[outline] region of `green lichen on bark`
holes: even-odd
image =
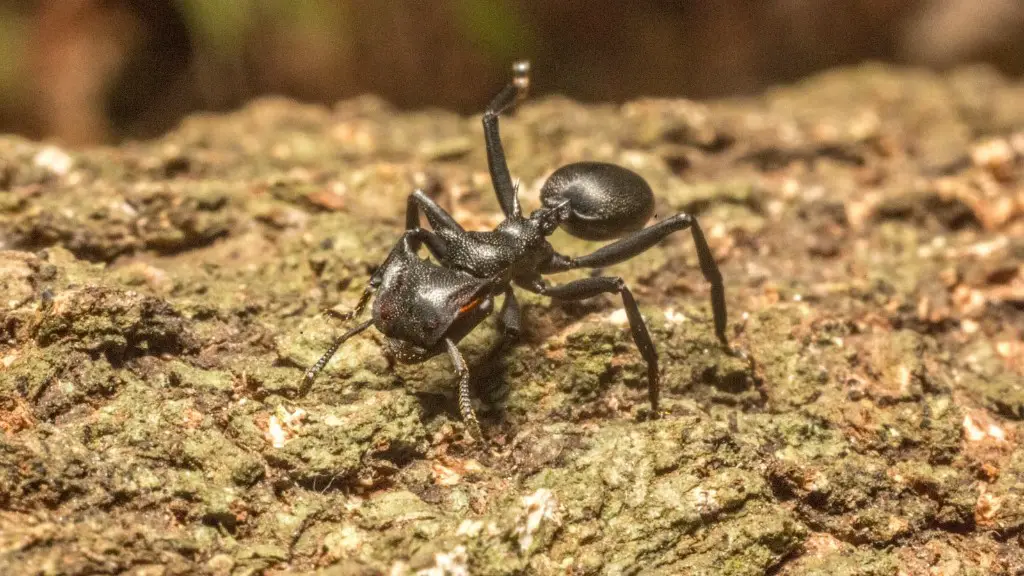
[[[682,209],[698,215],[726,279],[731,338],[752,361],[724,352],[711,331],[708,292],[685,232],[606,272],[626,278],[647,319],[662,361],[664,418],[648,418],[645,369],[614,297],[563,305],[523,293],[523,342],[498,359],[487,355],[496,338],[493,319],[463,341],[489,446],[468,440],[455,408],[452,371],[444,357],[417,366],[389,365],[372,330],[348,342],[305,396],[300,375],[343,327],[319,313],[324,308],[349,309],[401,230],[407,193],[424,188],[469,229],[492,227],[499,211],[488,180],[479,119],[443,113],[399,113],[371,97],[343,102],[329,110],[275,99],[258,101],[231,115],[194,117],[158,141],[74,153],[5,136],[0,143],[0,573],[119,572],[252,574],[275,570],[337,574],[784,574],[1015,574],[1024,568],[1024,454],[1020,437],[1024,388],[1024,87],[977,69],[939,75],[869,66],[829,73],[752,98],[706,103],[651,98],[616,106],[586,106],[559,99],[528,102],[502,124],[505,147],[526,208],[535,207],[542,179],[559,165],[582,159],[618,162],[641,173],[657,192],[659,219]],[[574,255],[598,246],[557,233],[552,243]]]

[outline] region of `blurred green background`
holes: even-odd
[[[640,96],[708,97],[748,93],[829,67],[871,59],[943,69],[967,62],[985,62],[1015,76],[1024,68],[1024,3],[1019,0],[663,0],[626,2],[613,0],[4,0],[0,5],[0,130],[77,145],[153,136],[173,126],[184,115],[195,110],[228,110],[262,94],[282,94],[306,101],[325,103],[372,92],[404,108],[437,106],[469,113],[478,112],[505,79],[512,59],[533,59],[535,93],[560,93],[586,101],[621,101]]]

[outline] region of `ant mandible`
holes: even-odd
[[[413,365],[447,351],[458,377],[458,400],[461,416],[477,437],[481,430],[471,405],[469,370],[457,344],[494,311],[494,296],[505,295],[497,320],[501,336],[498,349],[516,341],[521,330],[520,311],[512,286],[562,301],[583,300],[606,293],[620,294],[634,341],[648,367],[648,397],[655,417],[659,414],[659,358],[636,302],[622,278],[612,276],[588,277],[552,287],[541,276],[582,268],[602,268],[634,258],[673,232],[690,229],[696,246],[700,268],[710,287],[716,337],[727,350],[725,293],[722,277],[697,219],[683,212],[644,228],[654,211],[654,194],[641,176],[618,165],[595,162],[572,163],[553,172],[540,191],[543,207],[524,217],[500,141],[498,122],[500,114],[527,95],[529,84],[529,62],[515,63],[512,81],[493,99],[482,117],[490,176],[505,219],[492,231],[467,231],[420,189],[408,196],[405,231],[382,265],[375,271],[354,309],[346,313],[328,312],[342,321],[358,317],[374,294],[371,317],[335,339],[325,354],[305,372],[303,390],[307,389],[340,346],[351,337],[373,326],[385,336],[385,354],[400,362]],[[547,239],[559,226],[574,236],[588,240],[618,240],[584,256],[572,257],[557,253]],[[419,257],[420,247],[425,246],[436,262]],[[421,210],[432,229],[421,228]]]

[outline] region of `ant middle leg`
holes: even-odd
[[[659,416],[660,376],[657,352],[633,295],[620,277],[592,277],[569,282],[561,285],[548,287],[543,285],[539,285],[539,293],[554,299],[570,301],[587,299],[605,293],[620,293],[626,313],[634,342],[647,364],[648,372],[648,395],[654,417]]]
[[[483,355],[475,368],[472,380],[478,395],[485,403],[498,403],[507,390],[501,377],[504,369],[500,361],[503,355],[518,342],[521,332],[521,319],[519,305],[512,288],[509,286],[504,289],[504,298],[496,320],[498,336]]]
[[[716,337],[726,349],[730,349],[726,335],[727,313],[723,279],[704,234],[696,218],[686,213],[679,213],[650,226],[630,234],[587,255],[576,257],[569,257],[557,253],[541,271],[544,275],[579,268],[601,268],[628,260],[652,247],[670,234],[690,228],[694,241],[702,274],[711,287],[711,299]]]
[[[494,357],[501,353],[518,341],[521,331],[521,315],[519,305],[511,286],[508,286],[504,293],[504,299],[498,316],[499,340],[488,354],[489,358]]]

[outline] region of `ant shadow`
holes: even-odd
[[[517,378],[522,378],[525,370],[517,366],[516,351],[520,349],[538,349],[558,333],[573,324],[596,312],[614,308],[616,304],[610,297],[605,296],[583,301],[551,301],[546,305],[527,304],[522,307],[522,331],[517,338],[502,341],[500,335],[484,350],[477,354],[467,351],[466,360],[470,367],[470,382],[472,398],[478,403],[477,415],[484,427],[493,433],[502,430],[507,431],[517,423],[507,407]],[[443,413],[454,421],[462,421],[455,400],[456,396],[454,388],[448,392],[424,391],[416,394],[427,420]]]
[[[504,346],[496,345],[476,357],[467,357],[467,362],[470,366],[470,384],[472,397],[479,402],[478,417],[487,429],[504,429],[509,423],[507,405],[511,387],[508,353],[516,344],[508,343]],[[456,423],[462,420],[457,407],[456,396],[454,388],[450,391],[421,391],[415,393],[423,411],[423,419],[428,420],[443,414]]]

